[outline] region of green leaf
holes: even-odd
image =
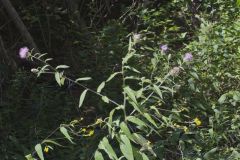
[[[65,79],[64,77],[61,77],[60,81],[61,85],[64,85]]]
[[[60,85],[58,86],[61,86],[61,76],[59,72],[55,72],[55,78],[56,82]]]
[[[96,160],[104,160],[103,155],[102,157],[102,153],[97,150],[95,153],[94,158]]]
[[[142,128],[147,126],[145,122],[144,122],[138,118],[133,116],[128,116],[127,119],[127,121],[131,122]]]
[[[72,143],[73,143],[72,139],[69,134],[66,128],[64,127],[60,127],[60,130],[63,135]]]
[[[142,160],[142,155],[139,153],[141,153],[138,148],[137,148],[133,146],[132,146],[133,148],[133,152],[135,160]]]
[[[130,88],[128,86],[124,88],[124,91],[133,102],[137,104],[137,102],[136,98],[134,94],[134,91]]]
[[[120,149],[123,154],[127,160],[134,160],[132,146],[130,141],[127,137],[126,135],[120,135],[121,142],[120,143]]]
[[[126,123],[125,122],[121,122],[120,125],[120,127],[124,134],[131,140],[133,140],[132,134],[131,133]]]
[[[237,6],[240,7],[240,0],[237,0]]]
[[[218,149],[218,147],[216,147],[212,149],[211,150],[204,154],[203,158],[206,159],[210,159],[212,157],[210,156],[214,156],[213,155]]]
[[[133,136],[136,142],[142,146],[141,150],[148,150],[152,155],[156,157],[156,153],[153,151],[151,144],[150,146],[150,142],[141,135],[136,133],[133,133]]]
[[[66,65],[65,65],[60,65],[55,68],[57,69],[65,69],[70,67]]]
[[[219,103],[222,104],[224,103],[227,97],[226,94],[223,94],[218,100]]]
[[[37,152],[38,157],[42,160],[44,160],[43,151],[42,153],[42,148],[41,144],[37,144],[35,147],[35,151]]]
[[[162,93],[158,86],[154,84],[153,87],[154,87],[154,91],[158,94],[161,99],[163,99]]]
[[[113,130],[115,129],[113,127],[112,129],[113,123],[113,116],[116,110],[119,110],[124,108],[124,106],[122,105],[120,105],[114,109],[110,111],[107,126],[108,124],[108,128],[109,136],[110,134],[112,139],[114,136],[115,135]]]
[[[120,72],[116,72],[110,75],[110,77],[105,81],[107,82],[111,81],[116,75],[122,73]]]
[[[226,159],[231,160],[235,160],[240,159],[240,153],[238,152],[234,149],[232,152],[232,154]]]
[[[142,113],[142,112],[136,103],[135,103],[131,101],[129,103],[133,106],[135,110],[136,110],[140,113]]]
[[[28,160],[34,160],[34,159],[31,154],[27,155],[24,157]]]
[[[148,156],[146,154],[142,153],[140,153],[142,156],[142,160],[149,160]]]
[[[86,94],[88,90],[89,89],[87,89],[83,91],[80,97],[79,102],[79,109],[81,107],[85,98]]]
[[[136,94],[136,98],[140,98],[143,94],[143,88],[139,89],[138,92],[137,90],[135,96]]]
[[[152,118],[148,113],[145,113],[143,114],[145,118],[157,128],[158,127],[154,120]]]
[[[199,78],[196,72],[190,72],[190,73],[195,79],[199,80]]]
[[[109,98],[105,96],[102,96],[102,100],[106,103],[109,103]]]
[[[110,159],[114,160],[118,160],[118,158],[112,147],[109,143],[108,139],[106,137],[105,136],[100,143],[98,147],[100,148],[98,149],[101,149],[105,151],[108,155]]]
[[[148,143],[148,139],[147,141],[143,136],[139,135],[141,134],[133,133],[133,136],[136,142],[142,146],[146,145]]]
[[[124,58],[123,57],[122,64],[126,64],[130,58],[132,58],[134,54],[132,53],[127,54]]]
[[[79,78],[75,80],[75,82],[82,81],[92,80],[91,79],[91,77],[82,77],[84,78]]]
[[[64,147],[64,146],[52,140],[46,139],[45,141],[44,139],[42,143],[51,143],[58,146],[63,147]]]
[[[129,66],[125,66],[125,68],[137,73],[141,73],[141,72],[134,68]]]
[[[101,91],[105,86],[105,82],[103,82],[98,86],[97,91],[99,94]]]

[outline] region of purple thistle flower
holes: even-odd
[[[189,62],[193,60],[193,56],[192,53],[186,53],[183,58],[183,61],[188,62]]]
[[[162,52],[166,52],[168,49],[168,45],[166,44],[164,45],[162,45],[161,48]]]
[[[22,47],[21,49],[20,47],[19,54],[20,58],[22,59],[26,59],[28,55],[29,51],[29,48],[27,47]]]

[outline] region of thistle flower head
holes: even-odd
[[[20,47],[19,54],[20,58],[22,59],[26,59],[29,53],[29,48],[27,47],[22,47],[21,49]]]
[[[162,52],[166,52],[168,49],[168,45],[166,44],[164,45],[163,45],[160,47]]]
[[[193,56],[192,53],[186,53],[183,58],[183,61],[188,62],[189,62],[193,60]]]

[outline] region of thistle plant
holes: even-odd
[[[94,90],[82,84],[81,81],[86,81],[92,79],[89,77],[81,77],[74,80],[65,75],[64,70],[70,67],[66,65],[59,65],[55,67],[52,66],[47,62],[53,59],[49,58],[45,58],[47,54],[34,53],[27,48],[22,48],[19,53],[21,58],[26,58],[33,61],[37,61],[41,63],[43,67],[34,68],[30,70],[38,76],[45,74],[53,74],[59,86],[63,86],[68,81],[75,84],[84,89],[79,99],[79,108],[84,104],[84,100],[88,92],[100,97],[104,103],[112,106],[112,109],[108,116],[103,119],[98,119],[94,124],[90,124],[87,126],[81,126],[81,121],[77,120],[74,120],[68,124],[63,124],[42,141],[35,146],[35,151],[41,160],[44,160],[43,152],[47,153],[51,149],[54,144],[61,145],[56,142],[49,139],[53,134],[59,130],[65,137],[69,141],[74,144],[74,136],[90,136],[94,134],[94,129],[89,130],[88,128],[93,128],[98,125],[104,130],[108,130],[108,134],[104,136],[99,143],[98,148],[95,152],[94,156],[96,160],[103,159],[103,152],[107,153],[108,157],[111,159],[121,159],[125,157],[126,159],[131,160],[137,159],[141,156],[141,159],[149,159],[157,157],[157,146],[153,139],[161,139],[161,133],[168,131],[173,134],[175,129],[179,129],[186,133],[190,130],[189,126],[195,126],[194,121],[198,127],[200,124],[200,120],[189,119],[188,126],[184,125],[176,125],[169,115],[177,115],[183,111],[181,108],[167,108],[165,100],[171,97],[175,94],[179,85],[174,82],[173,80],[178,77],[183,69],[183,65],[185,61],[191,61],[193,57],[188,55],[178,62],[178,67],[171,67],[171,55],[163,55],[162,52],[166,52],[168,48],[167,45],[162,46],[154,55],[151,59],[152,67],[155,68],[160,65],[160,61],[165,61],[164,66],[162,65],[165,69],[161,72],[153,68],[151,73],[142,73],[136,68],[129,65],[129,61],[140,58],[135,49],[136,44],[130,37],[129,42],[128,51],[125,57],[123,58],[121,71],[113,73],[106,81],[104,81]],[[122,82],[122,102],[117,102],[101,92],[108,83],[121,74]],[[30,154],[25,156],[30,160],[34,154]],[[115,146],[110,145],[113,143],[118,144],[119,148]],[[134,84],[128,83],[134,79]],[[182,152],[176,151],[176,155]],[[117,152],[120,148],[121,153]],[[130,73],[135,76],[129,76]],[[46,146],[43,150],[42,146]]]

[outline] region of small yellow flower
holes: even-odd
[[[94,130],[90,130],[88,135],[91,136],[94,134]]]
[[[94,130],[91,130],[87,133],[89,134],[82,135],[85,137],[89,137],[93,135],[94,135]]]
[[[198,126],[200,126],[202,123],[200,119],[196,117],[194,120],[195,124]]]
[[[49,147],[47,146],[45,146],[44,151],[46,153],[50,152],[49,151]]]
[[[183,129],[185,133],[189,132],[189,131],[188,127],[184,126]]]
[[[81,131],[85,133],[86,132],[86,128],[82,128]]]

